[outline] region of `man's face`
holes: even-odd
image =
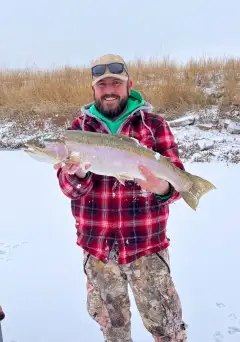
[[[95,105],[98,111],[105,116],[109,118],[114,118],[120,115],[124,110],[127,104],[131,82],[123,81],[113,77],[109,77],[99,81],[93,86]]]

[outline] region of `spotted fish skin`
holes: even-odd
[[[32,157],[54,163],[61,162],[79,162],[83,167],[88,164],[91,163],[90,171],[96,174],[115,177],[122,185],[126,180],[145,179],[138,167],[142,165],[149,169],[158,178],[168,181],[181,195],[183,199],[193,210],[197,209],[201,197],[210,191],[217,188],[211,182],[196,175],[190,173],[175,166],[171,159],[143,146],[135,139],[119,134],[107,134],[91,132],[86,132],[78,130],[66,130],[61,139],[44,140],[45,147],[39,147],[33,144],[26,144],[27,149],[25,151]]]

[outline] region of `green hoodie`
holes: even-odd
[[[127,107],[123,114],[119,117],[118,117],[116,121],[113,121],[107,118],[99,112],[96,108],[94,104],[91,104],[89,108],[88,109],[90,113],[97,117],[106,124],[109,129],[113,134],[116,133],[120,126],[133,112],[134,111],[141,107],[150,105],[146,103],[143,97],[139,92],[135,90],[131,90],[131,92],[128,100]],[[155,196],[163,201],[163,202],[170,198],[172,194],[172,187],[170,187],[170,189],[169,193],[165,195],[161,195],[155,194]],[[84,108],[87,109],[88,105]]]
[[[91,105],[89,109],[90,113],[97,117],[107,125],[112,134],[116,133],[121,124],[128,118],[131,113],[141,107],[145,104],[145,101],[143,97],[140,93],[135,90],[131,90],[131,92],[128,100],[127,107],[123,114],[119,117],[118,117],[116,121],[113,121],[107,118],[99,112],[96,108],[94,104]]]

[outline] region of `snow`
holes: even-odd
[[[203,80],[203,82],[202,82],[200,73],[198,75],[196,80],[196,84],[202,91],[206,96],[206,98],[213,96],[214,97],[220,97],[223,93],[224,76],[222,72],[217,73],[213,72],[208,72],[210,73],[203,75],[206,77],[207,75],[207,79]]]
[[[210,140],[206,139],[203,139],[198,141],[198,145],[201,151],[206,150],[213,148],[214,144],[214,142]]]
[[[86,299],[85,278],[82,262],[82,251],[76,244],[76,233],[68,199],[61,193],[56,180],[56,172],[51,165],[37,162],[21,151],[1,151],[1,196],[0,273],[0,302],[7,316],[2,324],[4,342],[67,342],[84,342],[103,341],[99,327],[89,316],[86,309]],[[239,290],[240,286],[239,265],[240,254],[239,243],[239,220],[240,164],[228,165],[219,162],[211,163],[185,163],[188,170],[210,180],[216,185],[217,189],[203,197],[197,212],[193,211],[182,200],[171,206],[168,230],[171,241],[170,253],[171,257],[172,275],[182,301],[184,318],[189,326],[189,335],[188,342],[236,342],[240,340],[240,299]],[[153,340],[143,326],[130,291],[132,307],[132,333],[134,342],[149,342]]]
[[[186,115],[177,119],[170,121],[170,127],[187,126],[193,124],[196,119],[196,114],[192,114],[188,115],[186,113]]]
[[[14,149],[19,147],[26,143],[27,141],[38,138],[42,138],[43,133],[45,138],[60,137],[61,133],[65,127],[56,126],[52,121],[52,119],[40,120],[30,120],[30,121],[26,119],[26,122],[13,122],[4,120],[0,120],[0,147],[3,148]],[[68,120],[64,125],[68,126]]]
[[[223,109],[218,105],[211,106],[186,112],[182,116],[172,120],[167,120],[178,144],[181,159],[185,162],[214,162],[218,161],[239,163],[240,159],[240,108],[236,109],[230,107]],[[41,142],[42,137],[49,138],[59,138],[64,127],[62,126],[56,126],[50,119],[45,121],[43,127],[33,120],[31,124],[31,129],[27,129],[24,125],[19,127],[17,123],[13,123],[4,121],[0,121],[0,147],[8,149],[13,149],[21,147],[29,140],[38,138]],[[132,140],[139,144],[137,139],[131,137]],[[64,126],[70,126],[67,121]]]
[[[181,159],[185,162],[187,161],[192,162],[196,161],[195,157],[195,153],[201,153],[201,156],[204,161],[207,161],[206,155],[210,157],[207,159],[213,162],[222,161],[232,161],[235,155],[239,155],[240,147],[240,134],[231,134],[224,128],[220,131],[217,129],[212,128],[211,130],[203,130],[196,126],[181,126],[179,127],[175,127],[171,129],[175,137],[175,139],[179,147]]]
[[[240,124],[234,123],[235,122],[230,122],[227,128],[228,132],[238,134],[240,134]]]

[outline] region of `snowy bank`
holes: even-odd
[[[176,138],[176,142],[178,143],[181,157],[183,161],[196,162],[225,161],[223,162],[238,163],[240,160],[240,109],[236,110],[227,110],[223,111],[219,106],[213,106],[208,108],[194,112],[188,112],[181,117],[174,120],[167,120]],[[33,120],[26,125],[21,125],[15,122],[5,121],[0,122],[0,147],[3,149],[18,149],[23,147],[24,143],[28,140],[43,136],[44,135],[50,137],[53,135],[58,135],[64,128],[71,126],[69,120],[61,121],[61,125],[49,118],[40,122]]]

